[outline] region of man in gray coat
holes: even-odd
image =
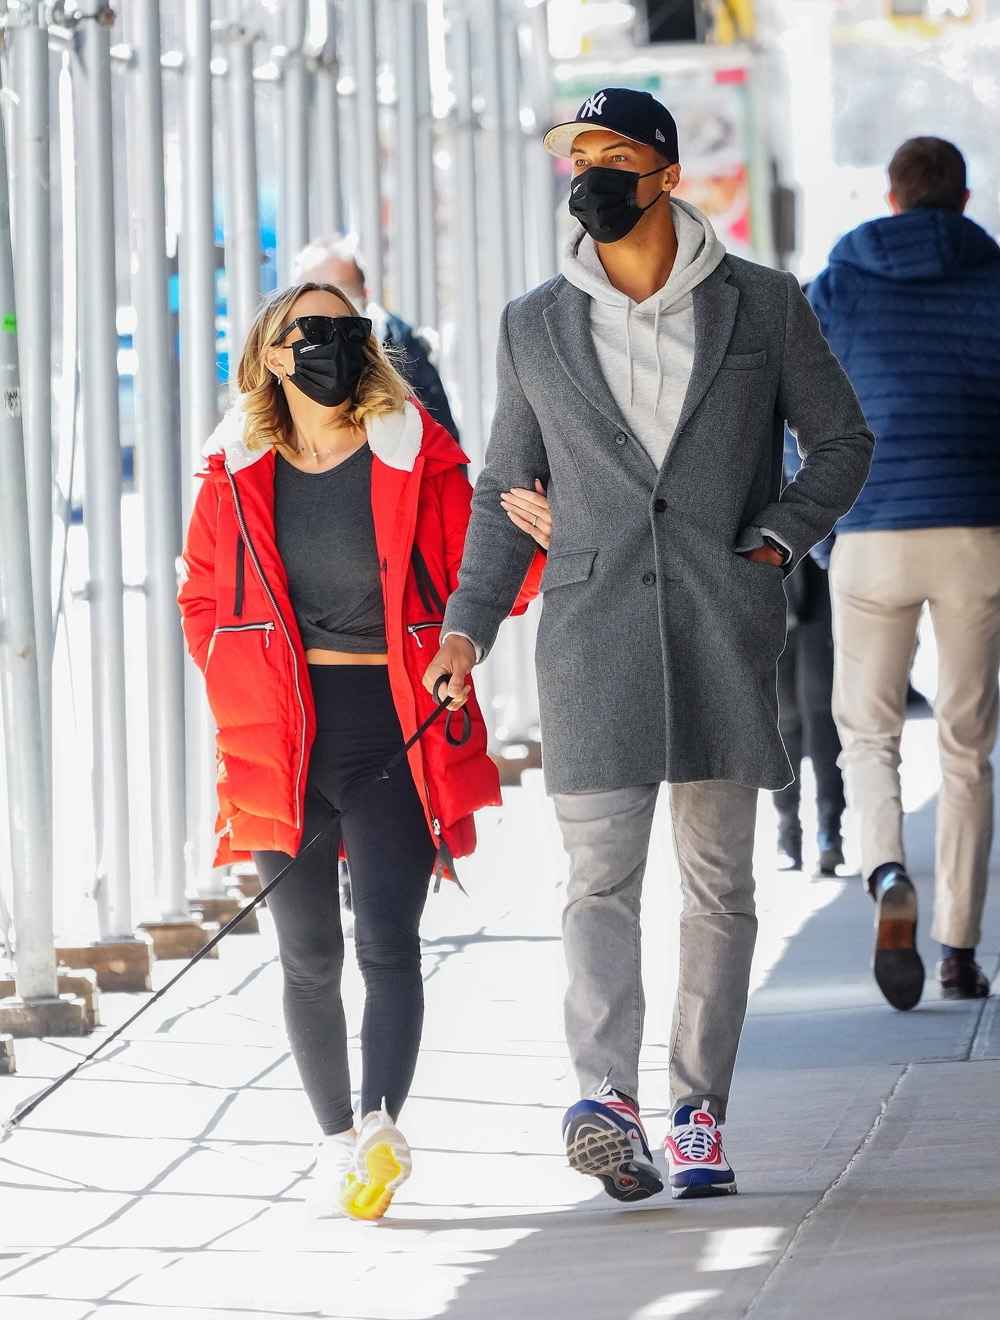
[[[536,653],[545,773],[571,864],[563,931],[569,978],[565,1015],[569,1051],[584,1097],[566,1113],[563,1130],[570,1162],[620,1200],[639,1200],[663,1189],[638,1114],[638,1069],[644,1006],[639,956],[639,900],[656,798],[666,781],[683,890],[679,983],[670,1062],[672,1121],[664,1148],[674,1198],[736,1192],[720,1136],[744,1014],[756,931],[752,853],[758,788],[779,789],[793,777],[777,730],[776,663],[785,640],[784,576],[852,504],[867,475],[873,443],[858,402],[793,277],[727,255],[704,215],[669,196],[680,180],[676,128],[668,111],[648,94],[610,87],[588,98],[573,121],[547,133],[547,149],[573,161],[570,209],[581,223],[568,244],[561,274],[506,307],[499,332],[497,406],[485,467],[478,481],[459,583],[446,608],[441,648],[424,677],[429,687],[444,673],[456,704],[464,700],[467,674],[491,647],[535,554],[530,499],[537,478],[547,492],[552,524]],[[796,433],[804,464],[793,482],[782,489],[783,425]]]

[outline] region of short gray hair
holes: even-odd
[[[357,234],[353,231],[346,234],[335,233],[313,237],[307,246],[298,253],[293,261],[292,282],[308,281],[314,272],[329,260],[334,259],[355,265],[362,285],[365,285],[364,263]]]

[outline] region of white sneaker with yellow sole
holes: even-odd
[[[340,1208],[348,1217],[364,1220],[378,1220],[386,1213],[395,1192],[410,1175],[412,1166],[410,1150],[405,1138],[387,1113],[383,1102],[382,1111],[369,1113],[362,1122],[356,1142],[353,1171],[349,1176],[340,1198]]]

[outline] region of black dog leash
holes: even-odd
[[[0,1144],[45,1100],[94,1060],[133,1024],[199,962],[205,957],[260,904],[264,901],[297,861],[328,836],[336,824],[336,820],[314,836],[278,874],[229,921],[166,983],[123,1023],[109,1035],[93,1050],[31,1100],[13,1113],[0,1130]],[[442,683],[448,684],[448,675],[441,675],[435,684],[434,695],[438,704],[413,735],[375,778],[357,788],[351,797],[356,797],[378,783],[387,779],[404,760],[409,752],[450,704],[451,696],[438,697]],[[456,736],[451,730],[451,714],[446,723],[445,736],[451,746],[463,746],[471,734],[471,718],[467,708],[462,706],[462,732]]]

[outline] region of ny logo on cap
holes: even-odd
[[[601,116],[604,103],[605,103],[607,98],[605,93],[601,91],[590,96],[581,108],[577,116],[578,120],[582,119],[586,117]]]

